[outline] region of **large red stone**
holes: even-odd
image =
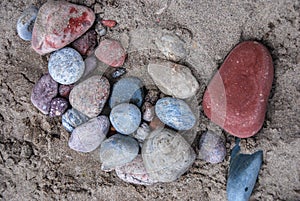
[[[257,42],[251,41],[247,41],[239,44],[231,51],[218,71],[214,76],[208,86],[203,99],[203,106],[204,112],[209,119],[220,126],[229,133],[240,138],[246,138],[255,135],[261,128],[264,121],[268,99],[272,85],[274,69],[271,56],[267,48]]]
[[[38,53],[42,55],[56,50],[61,48],[67,45],[72,42],[83,34],[92,26],[95,19],[95,15],[92,10],[84,6],[77,5],[63,1],[47,1],[40,9],[36,20],[34,26],[32,36],[32,46],[34,50]]]

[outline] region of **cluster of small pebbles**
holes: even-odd
[[[136,184],[149,185],[159,182],[169,182],[174,181],[187,171],[196,158],[196,153],[190,145],[178,131],[192,132],[197,123],[197,119],[187,100],[195,96],[199,88],[199,84],[189,68],[178,63],[186,58],[189,52],[185,46],[185,42],[175,35],[167,34],[154,41],[157,47],[167,59],[166,61],[155,61],[148,64],[148,72],[157,88],[148,90],[142,80],[137,77],[122,77],[126,72],[126,68],[122,67],[128,55],[120,42],[110,39],[101,39],[106,33],[106,28],[112,28],[118,24],[113,20],[97,20],[93,11],[85,6],[77,5],[63,1],[56,2],[48,1],[39,9],[32,6],[26,9],[18,20],[17,29],[18,35],[23,39],[32,43],[32,47],[40,56],[51,52],[48,67],[49,72],[41,77],[32,89],[31,100],[34,106],[43,113],[51,117],[62,116],[62,125],[71,135],[68,143],[70,148],[79,152],[91,152],[98,148],[103,171],[115,171],[122,180]],[[219,125],[230,133],[239,137],[247,137],[256,133],[261,126],[269,92],[271,78],[267,77],[263,80],[259,78],[242,80],[234,79],[238,72],[233,69],[225,70],[243,61],[242,59],[234,64],[229,59],[213,79],[204,95],[203,106],[205,114],[214,122]],[[218,163],[224,160],[226,153],[225,143],[222,137],[211,131],[207,131],[201,137],[199,144],[199,158],[211,163]],[[110,76],[117,81],[113,84],[104,75],[95,75],[85,78],[86,73],[92,69],[86,64],[93,65],[97,62],[101,62],[116,70]],[[239,90],[241,96],[235,98],[244,103],[248,96],[261,105],[261,111],[254,110],[251,102],[244,115],[240,111],[242,107],[231,98],[233,90]],[[242,48],[247,44],[257,51],[250,55],[271,69],[266,50],[254,42],[247,42]],[[227,101],[227,114],[222,115],[222,101],[216,93],[224,96],[228,94]],[[227,81],[224,87],[228,88],[223,95],[217,84],[220,76]],[[266,89],[256,85],[250,87],[250,95],[245,93],[252,81],[267,85]],[[240,83],[243,89],[236,88],[227,84],[232,82]],[[269,73],[272,78],[271,70],[267,68],[262,74]],[[85,58],[94,53],[94,58]],[[230,54],[235,59],[235,52]],[[258,90],[259,98],[255,99]],[[109,112],[103,112],[106,107]],[[111,134],[111,129],[117,133]],[[101,41],[96,40],[100,37]]]

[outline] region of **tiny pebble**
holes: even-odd
[[[116,26],[117,22],[114,20],[102,20],[101,23],[105,26],[111,28]]]
[[[150,133],[151,132],[150,128],[147,123],[143,122],[145,123],[142,123],[140,127],[137,129],[138,130],[131,135],[140,142],[143,143],[144,141]]]
[[[64,114],[64,113],[67,109],[69,105],[69,104],[67,100],[63,98],[56,98],[52,99],[50,106],[50,110],[49,115],[51,117],[60,116]]]
[[[104,36],[105,34],[106,36],[107,31],[106,27],[105,27],[99,22],[97,22],[95,28],[95,30],[100,37]]]
[[[124,103],[123,103],[114,107],[111,112],[110,116],[110,120],[115,129],[122,134],[128,135],[131,134],[137,130],[140,124],[141,120],[141,113],[138,107],[132,104]]]
[[[155,114],[155,110],[154,106],[150,103],[149,102],[145,102],[143,106],[143,120],[148,122],[152,121],[153,117],[154,119]]]
[[[26,41],[30,41],[32,38],[32,32],[35,20],[37,16],[38,10],[39,9],[34,6],[30,6],[24,10],[22,14],[19,18],[17,24],[17,32],[20,38]]]
[[[219,163],[223,161],[226,155],[226,149],[224,141],[221,137],[212,131],[210,131],[210,130],[206,132],[202,134],[202,135],[199,142],[199,158],[213,164]]]
[[[160,94],[159,90],[155,89],[152,89],[148,90],[148,91],[145,97],[145,102],[149,102],[153,105],[155,105],[160,96]]]
[[[48,65],[49,72],[52,78],[56,81],[61,84],[66,84],[64,85],[72,84],[79,80],[83,74],[84,73],[85,65],[81,56],[77,51],[72,48],[67,47],[59,50],[51,54]]]
[[[68,98],[70,93],[74,86],[75,85],[60,85],[59,88],[59,95],[65,98]]]
[[[121,67],[117,68],[112,74],[112,77],[115,78],[117,78],[125,74],[126,72],[126,68]]]
[[[62,124],[64,127],[68,132],[72,132],[74,129],[75,128],[88,121],[90,119],[87,116],[73,108],[71,108],[64,113],[62,117]]]

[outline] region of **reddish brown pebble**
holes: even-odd
[[[113,67],[118,67],[122,66],[124,62],[126,57],[126,53],[124,49],[118,41],[106,39],[101,42],[95,52],[96,57],[101,61],[106,64]]]
[[[63,115],[66,110],[67,110],[68,106],[69,105],[67,100],[63,98],[54,98],[51,102],[49,116],[52,117],[59,116]]]
[[[116,26],[117,22],[114,20],[102,20],[101,23],[105,26],[111,28]]]
[[[93,30],[91,30],[87,32],[82,36],[76,40],[72,43],[73,48],[77,50],[81,55],[86,56],[90,55],[94,50],[96,46],[97,42],[97,33]]]
[[[149,126],[151,130],[155,130],[164,128],[165,124],[156,116],[154,116],[154,117],[150,123]]]
[[[84,6],[77,5],[63,1],[47,1],[40,9],[33,29],[32,38],[32,46],[35,51],[42,55],[54,51],[63,47],[74,41],[74,40],[78,38],[84,33],[92,26],[95,19],[95,15],[91,9]]]
[[[70,93],[74,86],[73,84],[71,85],[60,85],[59,88],[59,95],[65,98],[68,98]]]
[[[268,97],[269,96],[272,84],[274,71],[271,56],[266,47],[257,42],[251,41],[247,41],[238,45],[233,49],[224,62],[209,84],[203,99],[203,107],[205,115],[232,135],[242,138],[246,138],[254,135],[259,131],[263,124],[267,107]]]

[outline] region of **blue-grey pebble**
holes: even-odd
[[[155,106],[155,111],[158,118],[164,123],[172,128],[176,129],[177,130],[188,130],[192,128],[195,124],[196,122],[196,118],[189,106],[185,101],[179,99],[168,97],[166,97],[158,100]]]
[[[67,47],[62,49],[61,49],[51,54],[48,65],[49,73],[54,80],[61,84],[66,84],[64,85],[72,84],[79,80],[83,74],[85,69],[85,65],[81,55],[74,49],[72,48]]]
[[[24,10],[22,14],[19,18],[17,22],[17,32],[20,38],[26,41],[31,41],[32,37],[32,32],[33,28],[38,12],[38,8],[34,6],[30,6]]]
[[[116,69],[112,74],[112,78],[117,78],[125,74],[126,72],[126,68],[120,67]]]
[[[109,99],[109,104],[111,108],[121,103],[132,103],[140,107],[142,106],[144,95],[143,85],[142,81],[138,78],[134,77],[126,77],[128,78],[123,78],[114,84],[110,100]]]
[[[88,121],[90,119],[87,116],[73,108],[72,108],[68,110],[62,115],[62,124],[64,127],[68,132],[72,132],[75,128]]]
[[[118,105],[113,108],[110,114],[110,119],[111,123],[114,127],[119,133],[127,135],[131,134],[137,130],[141,122],[141,113],[138,107],[132,104],[127,103],[123,103]]]
[[[237,139],[236,144],[232,151],[231,156],[229,171],[229,175],[228,177],[226,191],[227,189],[227,195],[228,201],[248,201],[250,197],[254,187],[262,164],[263,158],[263,152],[260,150],[252,154],[244,154],[240,153],[240,148],[239,143],[240,139]]]
[[[109,171],[119,166],[121,166],[127,163],[132,161],[138,154],[139,150],[139,146],[137,141],[133,138],[132,137],[119,134],[115,134],[102,142],[100,146],[100,157],[102,164],[101,169],[105,171]]]

